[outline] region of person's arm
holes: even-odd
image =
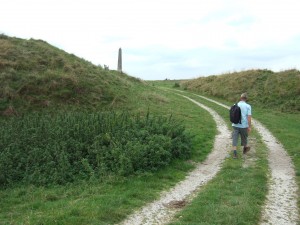
[[[248,121],[248,133],[251,132],[251,115],[248,115],[247,119]]]

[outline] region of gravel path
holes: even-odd
[[[271,179],[269,187],[269,192],[267,196],[267,201],[263,211],[262,222],[260,223],[266,225],[269,224],[284,225],[297,224],[298,219],[297,198],[297,185],[295,179],[295,171],[291,159],[286,152],[283,147],[267,129],[261,124],[257,121],[253,120],[253,124],[263,138],[263,139],[269,150],[268,154],[268,158],[271,175]]]
[[[261,136],[268,149],[268,159],[270,171],[271,175],[269,185],[269,192],[267,196],[267,201],[265,205],[262,213],[261,224],[264,225],[270,224],[277,225],[295,225],[299,222],[299,218],[297,204],[297,191],[298,189],[295,178],[295,172],[293,164],[291,159],[283,147],[277,139],[273,136],[271,132],[260,123],[253,118],[253,126],[258,132]],[[217,104],[228,109],[230,108],[225,105],[200,95],[195,95]]]
[[[226,149],[230,148],[230,133],[224,121],[216,112],[204,105],[186,96],[181,95],[211,113],[217,124],[218,134],[215,139],[214,147],[205,162],[198,165],[196,169],[189,174],[185,180],[181,182],[169,191],[162,194],[160,199],[146,206],[129,217],[123,224],[127,224],[131,225],[138,224],[165,224],[170,222],[176,212],[195,196],[194,193],[215,176],[220,169],[222,163],[227,154]],[[297,192],[298,188],[295,179],[295,172],[292,161],[283,147],[276,138],[272,135],[270,131],[253,118],[253,126],[261,136],[268,149],[268,158],[270,173],[269,191],[267,196],[267,200],[263,209],[260,225],[270,224],[275,225],[296,225],[299,221],[299,217],[297,205]],[[228,106],[208,98],[194,94],[197,96],[229,109]]]
[[[135,225],[141,224],[145,225],[150,224],[165,224],[171,221],[176,212],[194,197],[195,197],[195,192],[197,191],[217,174],[221,167],[221,165],[228,153],[226,150],[230,147],[230,133],[224,121],[216,112],[192,99],[185,96],[181,95],[209,112],[215,121],[216,121],[218,133],[215,138],[214,146],[212,151],[204,162],[198,165],[196,169],[189,173],[185,180],[179,183],[173,188],[170,191],[162,193],[160,199],[149,204],[144,207],[143,208],[127,218],[122,224]]]

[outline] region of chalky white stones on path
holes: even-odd
[[[217,123],[219,134],[216,136],[213,150],[206,161],[200,164],[197,169],[190,173],[185,180],[176,185],[171,191],[163,193],[160,199],[146,206],[128,218],[123,224],[164,224],[168,223],[179,209],[168,206],[184,202],[193,195],[192,193],[208,182],[219,170],[222,162],[227,154],[226,149],[230,147],[230,133],[224,121],[216,112],[204,105],[186,96],[181,95],[184,97],[210,112]],[[252,119],[254,127],[261,136],[268,149],[268,158],[270,173],[269,191],[267,196],[267,200],[263,208],[261,220],[260,224],[265,225],[269,224],[276,225],[296,225],[299,221],[299,217],[297,205],[297,192],[298,188],[295,179],[295,172],[292,161],[283,147],[270,131],[257,121]],[[219,105],[229,110],[228,106],[203,96],[194,94],[194,95]]]
[[[263,138],[263,140],[268,148],[269,149],[268,156],[269,165],[271,173],[271,177],[269,189],[269,192],[267,196],[267,201],[263,211],[261,224],[288,225],[293,224],[297,224],[298,217],[297,200],[297,185],[295,179],[295,171],[291,159],[286,152],[283,147],[276,139],[262,124],[255,120],[253,124]]]
[[[269,191],[267,197],[267,201],[265,205],[262,213],[261,224],[264,225],[270,224],[275,225],[296,225],[299,221],[299,212],[297,206],[297,191],[298,189],[295,178],[295,172],[293,164],[291,159],[288,155],[286,151],[280,143],[272,134],[272,133],[259,122],[254,119],[252,119],[253,126],[259,133],[268,149],[268,159],[270,171],[271,175],[269,185]],[[230,108],[223,104],[211,99],[205,97],[200,95],[194,95],[212,102],[228,109]]]
[[[204,162],[199,164],[196,169],[189,173],[185,180],[182,181],[169,191],[162,193],[160,199],[147,205],[127,218],[122,224],[135,225],[142,224],[144,225],[149,224],[165,224],[171,221],[176,212],[178,212],[180,207],[173,207],[177,205],[184,205],[186,201],[190,201],[195,195],[194,193],[215,176],[220,169],[223,161],[228,154],[226,150],[230,147],[230,132],[225,122],[215,111],[204,105],[188,97],[181,95],[209,112],[211,114],[217,125],[218,134],[216,135],[213,149]]]

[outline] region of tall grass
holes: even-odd
[[[237,101],[241,93],[247,92],[249,95],[251,103],[264,108],[271,108],[278,111],[300,113],[300,71],[296,70],[289,70],[276,73],[269,70],[249,70],[235,73],[214,76],[202,77],[184,82],[181,85],[186,89],[203,94],[224,99],[231,102]]]
[[[122,176],[111,174],[99,179],[85,179],[62,185],[38,186],[17,184],[5,189],[0,189],[0,224],[91,224],[114,224],[119,222],[136,209],[158,198],[161,192],[168,189],[184,178],[188,171],[195,167],[193,161],[198,162],[204,160],[211,149],[213,144],[213,139],[216,132],[215,123],[206,111],[182,98],[155,88],[147,89],[143,86],[140,86],[139,93],[134,100],[135,105],[128,106],[143,115],[141,118],[146,119],[148,107],[151,113],[150,117],[154,116],[158,119],[157,115],[164,115],[167,122],[172,114],[172,119],[184,125],[187,132],[192,134],[192,151],[189,160],[183,159],[173,159],[168,166],[161,167],[153,171],[138,172],[133,175],[127,176]],[[133,115],[138,116],[135,112]]]
[[[128,94],[129,89],[138,85],[144,85],[141,81],[125,74],[121,74],[117,71],[105,70],[100,66],[96,66],[85,60],[63,51],[41,40],[12,38],[2,35],[0,38],[0,116],[5,115],[25,114],[30,111],[40,111],[75,110],[79,108],[84,108],[92,110],[115,107],[123,107],[129,101]]]
[[[130,175],[137,172],[152,171],[170,164],[173,159],[189,157],[191,152],[191,138],[185,131],[185,127],[171,118],[149,116],[149,111],[146,116],[110,112],[108,113],[72,113],[52,115],[35,114],[3,121],[0,130],[0,168],[1,172],[0,179],[1,185],[11,185],[17,183],[41,185],[58,184],[63,184],[80,179],[98,179],[109,174],[118,175]]]

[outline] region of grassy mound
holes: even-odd
[[[122,105],[122,103],[127,101],[127,94],[133,85],[142,85],[141,81],[116,71],[106,70],[100,66],[96,66],[91,63],[56,48],[41,40],[27,40],[0,35],[0,115],[22,114],[23,112],[34,111],[43,109],[54,110],[72,108],[91,109]]]
[[[0,35],[0,112],[1,116],[18,115],[12,118],[1,118],[0,139],[0,169],[5,172],[0,175],[0,183],[6,186],[12,186],[16,184],[33,184],[40,185],[63,184],[83,179],[101,179],[110,175],[115,176],[126,176],[145,171],[149,172],[170,164],[173,159],[183,157],[189,157],[191,149],[191,138],[184,133],[184,129],[180,123],[156,115],[164,115],[163,110],[150,118],[147,109],[152,105],[163,100],[160,95],[153,93],[153,88],[146,85],[140,80],[119,72],[104,69],[54,47],[41,40],[26,40]],[[126,109],[140,112],[140,116],[131,116],[114,112]]]
[[[182,84],[186,89],[198,92],[199,93],[222,98],[232,102],[237,101],[241,93],[246,92],[249,94],[251,103],[261,106],[280,110],[286,112],[300,112],[300,71],[294,70],[289,70],[276,73],[269,70],[251,70],[240,72],[215,76],[202,77],[192,80],[186,81]]]

